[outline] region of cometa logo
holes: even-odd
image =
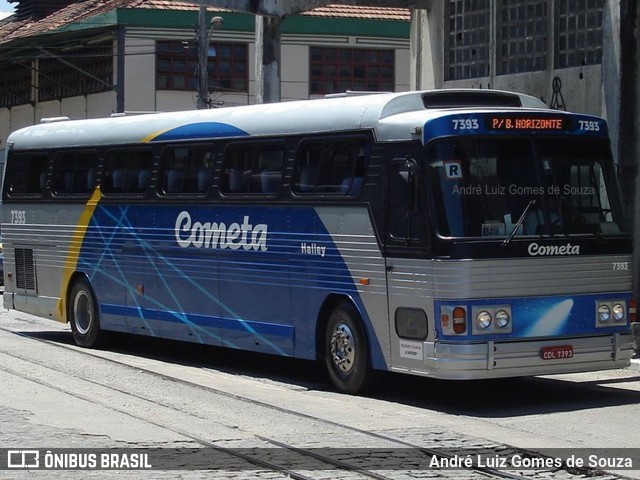
[[[175,227],[175,237],[179,246],[183,248],[193,247],[197,248],[226,249],[237,250],[241,248],[245,250],[266,251],[267,247],[266,243],[267,239],[268,228],[266,224],[251,225],[249,216],[244,216],[242,223],[232,223],[228,226],[222,222],[193,222],[190,213],[183,210],[176,218]]]
[[[540,245],[534,242],[528,245],[528,251],[529,255],[534,256],[568,255],[580,255],[580,249],[579,245],[573,245],[569,243],[562,245],[558,245],[548,246]]]

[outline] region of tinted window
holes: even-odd
[[[282,175],[285,155],[282,147],[278,145],[232,145],[225,152],[220,188],[223,194],[263,194],[274,195],[278,193],[282,183]]]
[[[5,182],[5,194],[10,197],[27,196],[40,196],[46,187],[48,164],[48,159],[46,154],[42,153],[35,153],[33,154],[11,154],[9,157]]]
[[[110,151],[107,156],[106,165],[101,184],[102,191],[108,194],[140,194],[145,192],[150,184],[152,167],[152,154],[151,150],[134,150]]]
[[[305,142],[302,146],[297,156],[293,177],[293,192],[297,194],[331,194],[356,195],[361,190],[364,174],[366,150],[364,142],[357,139],[346,139],[344,140],[329,140]]]
[[[54,163],[53,180],[51,189],[53,194],[57,196],[86,196],[93,191],[96,182],[97,160],[97,155],[93,152],[66,152],[56,156]]]
[[[163,154],[161,187],[159,193],[163,195],[169,194],[191,194],[204,195],[209,191],[213,178],[213,169],[215,161],[215,153],[212,147],[202,146],[190,146],[188,147],[171,147],[166,149]]]

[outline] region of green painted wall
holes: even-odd
[[[282,30],[282,34],[335,35],[343,35],[366,36],[388,38],[409,38],[410,22],[341,18],[332,18],[301,16],[292,16],[285,19]],[[118,9],[106,14],[100,15],[72,24],[59,28],[56,32],[83,30],[92,28],[112,26],[184,29],[194,29],[198,21],[198,11],[179,11],[140,9]],[[254,32],[255,22],[253,14],[234,12],[226,12],[215,14],[210,12],[208,16],[221,15],[224,19],[224,30],[233,31]]]

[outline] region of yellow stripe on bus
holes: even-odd
[[[148,143],[152,141],[157,137],[173,129],[174,128],[166,128],[168,129],[161,130],[151,134],[143,138],[142,138],[141,142],[144,143]]]
[[[67,294],[71,277],[76,270],[84,238],[90,222],[95,210],[102,195],[99,185],[88,200],[72,235],[67,255],[64,266],[60,289],[60,298],[58,302],[57,309],[58,321],[63,322],[67,322]]]

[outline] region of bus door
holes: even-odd
[[[434,333],[429,331],[428,314],[433,311],[433,303],[431,281],[429,274],[430,263],[428,259],[429,239],[427,219],[425,185],[419,162],[419,152],[413,155],[398,156],[391,161],[388,171],[386,253],[385,257],[390,327],[390,337],[392,365],[417,370],[423,369],[427,353],[424,349],[424,341]]]

